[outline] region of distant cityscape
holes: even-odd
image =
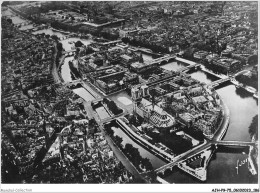
[[[258,6],[258,2],[250,1],[191,1],[150,1],[68,1],[20,2],[4,1],[2,5],[1,26],[2,30],[1,71],[1,182],[5,184],[15,183],[32,184],[85,184],[142,184],[203,183],[258,184]],[[246,160],[246,164],[237,164]]]

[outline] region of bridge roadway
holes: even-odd
[[[133,49],[132,47],[132,50],[138,51],[143,53],[152,55],[160,57],[164,57],[163,56],[162,54],[155,53],[146,49],[147,48],[135,48]]]
[[[211,141],[212,144],[227,146],[239,146],[243,147],[248,146],[254,146],[257,144],[253,142],[236,141]]]
[[[169,168],[171,168],[178,164],[178,163],[183,161],[190,157],[195,155],[201,152],[206,150],[207,148],[211,147],[212,144],[209,142],[204,142],[203,144],[188,151],[175,157],[172,162],[169,163],[155,170],[156,174],[157,173],[163,172]]]
[[[65,57],[73,56],[73,54],[77,51],[75,50],[69,50],[62,53],[66,56]]]
[[[123,41],[121,40],[115,40],[113,41],[112,41],[101,43],[101,45],[105,45],[114,44],[114,45],[118,43],[121,43]]]
[[[161,62],[166,61],[167,63],[170,59],[174,59],[177,57],[173,55],[168,55],[163,57],[162,57],[152,60],[147,63],[149,65],[159,63],[157,64],[161,64]]]
[[[183,72],[190,69],[196,67],[194,68],[199,67],[202,65],[200,64],[194,63],[196,64],[192,64],[186,67],[181,68],[176,71],[181,72]]]
[[[229,76],[228,78],[221,79],[213,82],[207,85],[210,86],[215,87],[222,83],[223,83],[230,80]]]
[[[26,22],[23,22],[19,23],[13,25],[15,26],[20,26],[18,25],[23,26],[28,25],[32,23],[31,21],[24,21]]]
[[[63,85],[70,86],[74,85],[74,86],[79,83],[82,83],[82,80],[80,79],[76,79],[78,80],[74,80],[70,82],[66,82],[62,83]]]
[[[71,49],[73,50],[68,50],[63,53],[76,52],[76,49]]]
[[[195,65],[198,63],[188,60],[187,60],[183,58],[177,57],[175,57],[176,60],[190,65]]]

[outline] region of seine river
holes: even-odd
[[[217,89],[217,91],[229,108],[231,113],[230,125],[223,140],[237,140],[250,141],[250,137],[248,132],[248,128],[253,118],[258,112],[258,103],[251,95],[237,90],[234,85],[227,85],[227,86]],[[257,179],[249,174],[246,164],[240,167],[239,170],[236,169],[237,161],[242,161],[246,159],[246,155],[241,152],[237,152],[228,150],[218,150],[218,151],[209,163],[208,170],[208,179],[206,183],[257,183]],[[129,143],[138,148],[142,156],[150,159],[152,164],[155,169],[165,164],[164,162],[147,151],[133,141],[121,131],[117,131],[115,133],[123,138],[123,144]],[[175,168],[173,172],[164,179],[171,183],[200,183],[200,182],[184,172],[176,168]],[[201,71],[197,71],[190,74],[192,78],[194,78],[202,82],[209,83],[217,79],[215,77]],[[63,79],[67,82],[71,81],[70,70],[68,66],[68,61],[73,58],[66,58],[64,65],[61,68],[61,72]],[[184,66],[182,63],[172,62],[161,67],[170,70],[176,70]],[[33,33],[39,33],[54,34],[60,37],[66,35],[59,32],[56,32],[50,29],[44,29]],[[63,40],[62,42],[65,50],[70,50],[72,45],[68,41],[76,41],[80,38],[70,38],[72,39]],[[85,92],[83,88],[79,88],[83,91],[77,90],[77,93],[87,100],[89,97]],[[17,16],[12,17],[13,23],[20,23],[24,20]],[[149,55],[143,54],[144,59],[147,60],[152,59]],[[90,40],[81,40],[86,45],[92,42]],[[7,10],[6,15],[9,15],[11,12]],[[119,93],[117,97],[121,97]]]

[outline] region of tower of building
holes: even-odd
[[[45,144],[46,148],[48,148],[49,142],[49,138],[46,128],[46,121],[44,116],[42,117],[44,118],[43,125],[43,129],[45,136]]]
[[[139,63],[143,63],[144,62],[143,57],[141,52],[139,58]]]

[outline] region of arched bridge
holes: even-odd
[[[228,78],[221,79],[213,82],[207,85],[212,87],[213,87],[213,88],[220,85],[221,84],[225,82],[230,81],[230,80],[229,76]]]
[[[59,40],[65,40],[71,37],[68,35],[69,36],[65,36],[59,37]]]
[[[183,63],[191,65],[193,65],[197,63],[189,60],[187,60],[185,59],[180,57],[176,57],[176,60]]]
[[[172,159],[172,162],[169,163],[155,170],[156,173],[161,173],[163,174],[166,170],[170,169],[172,170],[174,166],[176,166],[178,163],[183,161],[190,157],[195,156],[201,152],[202,152],[211,147],[212,144],[210,143],[206,143],[208,144],[202,145],[202,146],[189,151],[178,156]]]
[[[163,65],[171,61],[174,61],[176,57],[175,55],[168,55],[163,57],[162,57],[149,61],[148,64],[150,65],[154,64]]]
[[[176,71],[180,72],[184,72],[189,70],[193,68],[195,68],[195,69],[201,66],[201,64],[198,64],[197,63],[190,65],[179,69]]]
[[[21,26],[25,26],[31,24],[33,22],[27,21],[23,22],[19,23],[13,25],[16,27]]]
[[[72,56],[73,56],[73,55],[76,51],[76,49],[72,49],[74,50],[69,50],[64,52],[65,56],[65,57]]]
[[[73,86],[77,86],[77,85],[82,83],[82,80],[80,79],[75,80],[70,82],[68,82],[62,84],[68,87]]]
[[[112,41],[101,43],[100,44],[104,46],[108,45],[113,46],[117,45],[117,44],[122,42],[122,40],[114,40],[116,41]]]

